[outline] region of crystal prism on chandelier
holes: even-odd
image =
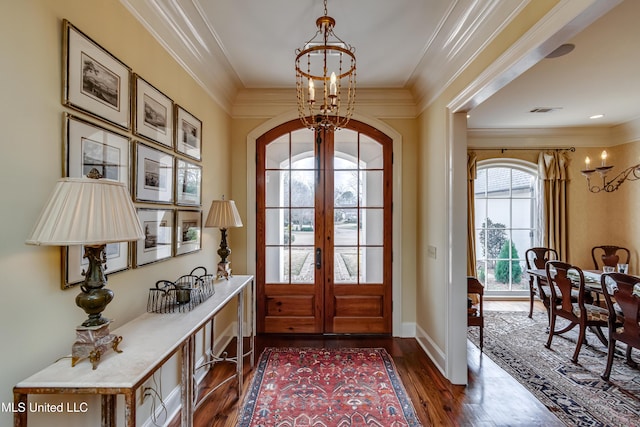
[[[297,106],[300,119],[306,128],[323,127],[330,129],[339,129],[345,127],[353,113],[354,107],[356,76],[356,67],[355,48],[337,37],[333,31],[335,20],[327,14],[327,1],[324,0],[324,15],[316,20],[317,31],[311,39],[305,43],[303,47],[296,50],[296,58],[295,62],[296,76]]]

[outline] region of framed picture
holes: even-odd
[[[173,203],[173,175],[174,159],[173,155],[137,142],[136,147],[135,174],[135,200],[158,203]]]
[[[182,205],[201,206],[201,201],[202,166],[198,165],[179,158],[176,161],[176,194],[175,198],[178,205]]]
[[[124,129],[131,129],[130,98],[131,69],[66,20],[63,20],[63,104],[109,122]]]
[[[64,144],[64,153],[65,161],[63,175],[70,177],[85,177],[94,167],[104,178],[122,182],[130,189],[130,138],[111,131],[95,124],[91,123],[69,114],[65,114],[66,140]]]
[[[174,217],[174,209],[156,209],[138,208],[137,212],[145,234],[145,238],[136,242],[135,261],[136,267],[164,260],[172,257]]]
[[[176,151],[197,160],[201,160],[202,125],[201,121],[192,115],[180,106],[176,104],[176,122],[175,126],[176,130]]]
[[[64,145],[64,152],[63,175],[70,177],[85,177],[92,168],[97,169],[104,178],[115,180],[123,183],[130,189],[130,139],[125,136],[118,134],[69,114],[64,113],[66,131]],[[63,271],[63,279],[62,288],[66,289],[85,280],[82,272],[87,270],[88,262],[84,257],[84,247],[80,245],[62,247]],[[111,274],[131,268],[130,246],[128,242],[107,244],[106,250],[107,262],[105,272]]]
[[[188,210],[177,210],[176,223],[176,250],[175,252],[176,256],[192,252],[199,251],[201,247],[202,215],[202,211]]]
[[[165,146],[173,148],[173,101],[138,75],[134,75],[135,89],[134,131],[137,135],[141,136]]]

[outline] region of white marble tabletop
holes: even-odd
[[[198,330],[253,280],[253,276],[233,276],[228,280],[220,279],[215,282],[215,293],[208,299],[188,312],[163,314],[153,313],[145,313],[111,332],[124,338],[118,347],[123,353],[116,353],[110,350],[103,355],[94,371],[89,360],[82,360],[72,367],[70,356],[61,359],[37,373],[17,384],[15,388],[37,388],[74,389],[83,388],[92,389],[105,388],[129,389],[137,387],[155,369],[177,351],[184,341]]]

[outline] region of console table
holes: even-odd
[[[243,356],[249,355],[252,369],[254,364],[255,305],[255,290],[253,276],[235,276],[215,281],[215,294],[189,312],[164,314],[146,313],[116,329],[113,333],[123,337],[120,347],[123,353],[106,352],[95,370],[88,361],[82,361],[72,368],[70,358],[63,358],[14,386],[14,400],[16,408],[28,408],[28,394],[88,394],[101,395],[102,427],[115,427],[116,395],[123,394],[125,403],[125,426],[132,427],[136,426],[136,392],[162,365],[178,351],[182,351],[181,412],[181,426],[192,426],[195,401],[194,391],[195,351],[195,335],[230,301],[237,298],[237,356],[231,360],[236,363],[236,372],[238,396],[241,396],[243,381]],[[243,352],[245,293],[249,295],[247,320],[250,327],[250,350]],[[27,427],[27,410],[14,413],[14,427]]]

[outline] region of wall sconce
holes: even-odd
[[[586,177],[589,191],[593,193],[598,193],[602,191],[607,192],[612,192],[617,190],[624,181],[634,181],[640,179],[640,163],[625,169],[613,178],[607,181],[607,174],[613,167],[612,165],[606,166],[607,152],[603,151],[601,154],[601,166],[591,169],[590,166],[591,161],[588,155],[585,159],[585,169],[580,172]],[[602,185],[591,184],[590,178],[596,171],[602,179]]]

